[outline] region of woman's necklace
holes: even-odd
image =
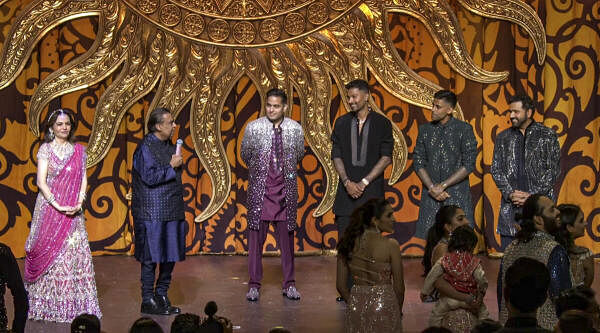
[[[71,153],[73,149],[73,145],[67,141],[68,142],[61,143],[63,144],[57,142],[56,139],[51,142],[51,147],[55,154],[57,156],[62,160],[66,156]]]

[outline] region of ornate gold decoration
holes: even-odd
[[[88,51],[42,80],[32,99],[28,116],[30,129],[39,136],[39,116],[49,101],[64,94],[99,82],[121,69],[98,102],[88,148],[88,167],[98,163],[106,154],[111,146],[122,118],[132,104],[155,89],[150,108],[161,106],[169,108],[176,117],[187,103],[191,102],[190,128],[196,152],[212,183],[213,192],[208,206],[195,220],[202,221],[216,213],[228,198],[231,185],[231,173],[220,135],[221,114],[225,100],[237,80],[245,74],[253,81],[263,99],[268,89],[278,87],[292,94],[294,88],[298,94],[307,141],[323,167],[326,176],[323,199],[312,215],[319,216],[331,209],[339,180],[330,158],[331,143],[329,138],[331,131],[329,115],[332,83],[345,96],[344,84],[353,79],[366,78],[368,69],[387,90],[408,103],[428,108],[434,92],[441,88],[416,74],[399,56],[391,40],[386,18],[388,12],[401,12],[415,17],[426,25],[448,63],[463,77],[480,82],[498,82],[506,77],[506,72],[490,72],[478,67],[468,54],[457,19],[446,0],[287,0],[283,2],[271,0],[214,0],[210,1],[190,0],[33,0],[16,18],[5,40],[0,61],[0,88],[4,88],[15,80],[24,67],[36,45],[47,32],[61,23],[83,16],[99,16],[97,39]],[[529,6],[518,0],[459,0],[460,4],[478,15],[512,21],[522,27],[533,37],[540,63],[545,57],[545,34],[540,20]],[[390,184],[396,182],[405,168],[407,155],[406,143],[398,127],[394,125],[395,151]],[[462,119],[462,111],[458,106],[456,116]],[[371,100],[374,110],[381,112]]]
[[[184,18],[183,23],[183,28],[187,35],[194,36],[194,37],[200,34],[204,31],[204,22],[203,17],[197,14],[189,14]]]
[[[169,27],[176,26],[180,22],[181,18],[181,13],[180,9],[176,6],[172,4],[167,4],[162,6],[160,10],[160,22]]]
[[[215,19],[209,24],[208,29],[208,34],[212,40],[217,42],[221,42],[227,39],[230,33],[230,28],[228,24],[225,20],[219,19]]]

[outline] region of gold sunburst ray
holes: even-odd
[[[217,212],[228,199],[231,186],[231,171],[226,157],[226,153],[220,136],[221,112],[226,98],[236,82],[243,74],[243,70],[233,65],[233,61],[227,62],[228,58],[233,60],[232,50],[224,50],[227,55],[223,57],[225,61],[224,68],[210,85],[210,91],[199,91],[195,99],[192,112],[191,129],[194,146],[197,152],[203,152],[197,155],[210,178],[212,185],[212,195],[207,207],[195,218],[195,222],[201,222],[209,218]]]
[[[452,27],[459,26],[458,20],[447,3],[442,1],[432,0],[423,0],[422,5],[417,5],[417,2],[408,0],[398,1],[396,6],[387,8],[387,12],[397,12],[404,13],[416,18],[426,26],[445,59],[452,68],[463,76],[473,81],[485,83],[493,83],[505,80],[509,74],[507,71],[499,72],[494,72],[485,70],[476,65],[469,54],[464,40],[462,34],[458,34]],[[383,14],[373,10],[376,24],[379,29],[388,29],[387,24],[383,24]],[[427,22],[436,22],[431,24]]]
[[[310,82],[302,87],[306,96],[310,96],[307,101],[302,117],[302,125],[306,134],[305,137],[307,142],[317,157],[325,172],[325,193],[334,191],[337,187],[337,175],[332,161],[329,157],[332,145],[330,139],[331,130],[329,114],[331,99],[331,78],[329,73],[322,64],[316,53],[303,42],[297,42],[295,50],[297,59],[302,59],[305,66],[308,69]],[[313,213],[313,216],[321,216],[331,209],[334,200],[322,200]]]
[[[516,24],[524,29],[531,37],[537,51],[538,64],[543,65],[546,54],[546,37],[543,24],[541,20],[533,9],[526,3],[520,0],[490,0],[486,1],[470,0],[457,0],[461,5],[468,10],[480,16],[509,21]]]
[[[100,16],[98,33],[101,37],[96,39],[90,48],[76,60],[70,62],[49,75],[40,83],[32,96],[28,116],[29,127],[35,136],[39,135],[39,118],[46,105],[53,99],[70,92],[86,88],[103,80],[118,68],[124,60],[127,47],[132,38],[129,36],[136,30],[125,24],[126,33],[125,43],[119,43],[114,37],[119,18],[119,5],[107,8],[113,11]]]
[[[0,64],[0,89],[3,89],[13,82],[23,69],[33,50],[42,37],[51,30],[62,23],[79,18],[84,17],[103,15],[104,12],[112,12],[113,11],[110,7],[118,6],[115,1],[74,1],[64,0],[62,1],[34,1],[24,8],[17,17],[9,32],[8,37],[3,46],[2,56]]]
[[[107,154],[118,130],[118,125],[125,114],[132,105],[151,91],[160,77],[160,70],[163,64],[165,35],[162,31],[154,29],[146,32],[146,38],[140,38],[140,42],[135,43],[128,51],[128,56],[124,68],[117,78],[100,98],[92,127],[89,144],[87,148],[88,154],[87,167],[95,165]]]

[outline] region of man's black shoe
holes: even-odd
[[[181,313],[181,312],[180,308],[171,305],[171,304],[167,296],[165,296],[155,295],[156,302],[158,305],[160,307],[168,312],[168,314],[177,314]]]
[[[171,314],[167,311],[167,309],[163,307],[158,305],[154,298],[151,298],[151,299],[143,301],[141,305],[141,313],[145,314],[162,315],[167,315]]]

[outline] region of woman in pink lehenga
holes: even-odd
[[[50,113],[46,125],[45,139],[37,154],[38,161],[37,180],[39,191],[33,215],[30,233],[26,243],[25,278],[30,307],[28,315],[29,319],[59,322],[71,322],[78,314],[87,313],[101,317],[98,301],[92,261],[82,208],[87,184],[86,173],[86,155],[83,146],[71,142],[75,126],[74,114],[69,110],[59,109]]]

